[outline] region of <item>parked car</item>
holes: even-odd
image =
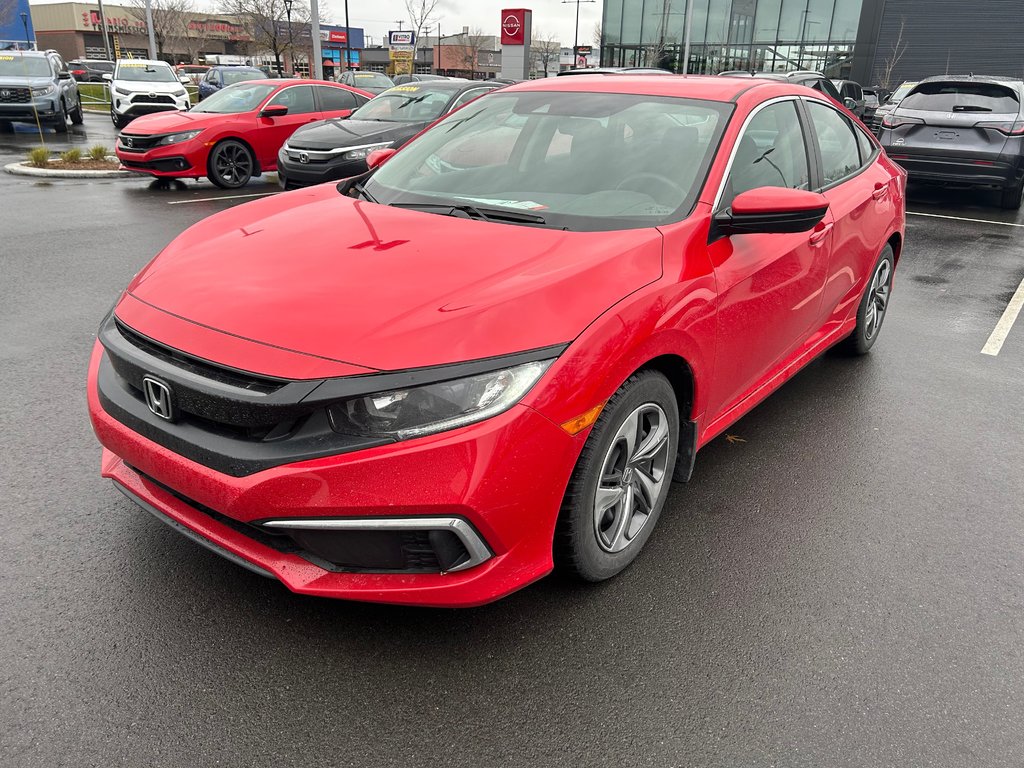
[[[68,118],[75,126],[83,123],[83,115],[77,84],[58,53],[52,50],[44,51],[0,51],[0,124],[5,125],[16,122],[38,122],[51,126],[59,133],[66,133]]]
[[[125,169],[165,178],[207,178],[221,188],[243,187],[253,176],[276,170],[278,151],[295,129],[317,119],[346,117],[359,105],[368,101],[372,95],[346,86],[323,81],[307,80],[300,82],[276,79],[247,81],[225,87],[186,113],[166,113],[140,118],[119,136],[115,151]]]
[[[587,75],[626,74],[635,75],[670,75],[674,73],[659,68],[647,67],[593,67],[591,68],[571,69],[559,71],[556,76]]]
[[[849,108],[850,104],[845,104],[843,98],[831,80],[819,72],[802,70],[786,72],[751,72],[739,70],[732,70],[720,73],[720,76],[735,77],[749,77],[765,79],[783,80],[806,86],[824,93],[839,103]]]
[[[400,147],[437,118],[499,87],[487,81],[467,81],[434,80],[392,87],[355,111],[346,121],[329,120],[302,127],[281,147],[277,163],[279,183],[286,189],[316,184],[360,174],[367,170],[366,157],[375,149]]]
[[[868,125],[874,131],[876,135],[880,135],[883,120],[886,115],[891,113],[901,102],[906,95],[918,84],[917,81],[905,81],[883,100],[880,106],[877,108]]]
[[[885,93],[882,89],[870,88],[862,88],[865,105],[862,120],[867,126],[873,130],[874,116],[878,108],[884,100]]]
[[[241,82],[268,78],[264,72],[254,67],[223,65],[211,67],[201,78],[198,82],[198,100],[201,101],[226,86]]]
[[[830,82],[836,87],[840,95],[840,101],[855,115],[863,121],[865,116],[866,100],[862,87],[858,83],[848,80],[834,79]]]
[[[180,77],[183,76],[187,77],[190,84],[197,87],[199,83],[212,67],[208,65],[180,64],[175,67],[176,72]]]
[[[338,82],[375,94],[380,94],[395,84],[387,75],[379,72],[355,70],[350,70],[339,74]]]
[[[653,533],[673,480],[688,481],[698,450],[825,350],[838,343],[853,354],[866,354],[879,339],[903,242],[905,176],[862,125],[826,98],[788,83],[657,76],[625,79],[611,90],[603,79],[551,79],[508,86],[444,118],[402,149],[376,151],[363,177],[228,208],[187,229],[134,278],[100,329],[88,372],[89,414],[103,448],[102,471],[132,501],[214,551],[301,594],[437,606],[469,606],[496,600],[558,568],[585,581],[607,580],[627,567]],[[864,401],[883,396],[866,388],[856,405],[871,410]],[[502,153],[485,150],[500,136]]]
[[[109,80],[111,97],[110,116],[116,128],[121,129],[141,115],[169,111],[186,111],[191,106],[187,90],[170,65],[163,61],[139,59],[123,59],[118,61],[113,75],[104,75],[104,79]]]
[[[67,63],[68,69],[77,82],[100,83],[104,81],[103,74],[113,74],[115,66],[115,61],[92,59],[75,59]]]
[[[884,117],[880,141],[892,159],[906,169],[910,180],[949,185],[993,187],[1001,191],[1000,207],[1013,210],[1021,208],[1024,195],[1024,80],[973,76],[944,76],[925,79],[916,85],[893,111]]]
[[[430,74],[402,74],[396,75],[393,79],[394,86],[413,82],[422,82],[438,80],[445,80],[452,79],[445,76]]]

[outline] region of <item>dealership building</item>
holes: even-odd
[[[693,0],[688,71],[709,74],[730,70],[782,71],[804,69],[821,71],[831,77],[853,79],[865,85],[880,84],[889,88],[903,80],[952,73],[992,74],[1024,77],[1024,16],[1020,0],[703,0]],[[605,66],[658,66],[682,72],[687,0],[604,0],[601,63]]]

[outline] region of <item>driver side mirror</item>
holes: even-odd
[[[373,170],[381,165],[398,151],[393,148],[384,148],[371,151],[366,159],[367,166],[369,170]]]
[[[183,84],[187,85],[191,83],[191,79],[187,76],[185,75],[181,75],[178,79],[181,84]]]
[[[855,109],[857,105],[854,99],[850,97],[845,97],[843,100],[843,106],[849,110]]]
[[[712,225],[710,240],[732,235],[746,234],[797,233],[809,231],[823,219],[829,208],[828,200],[820,194],[808,191],[777,187],[762,187],[741,193],[734,200],[730,208],[715,215]]]
[[[288,112],[288,107],[283,105],[266,106],[259,114],[259,117],[264,118],[284,117]]]
[[[71,73],[67,70],[61,70],[58,74],[58,80],[69,80],[72,78]]]
[[[111,73],[103,73],[101,77],[104,81],[111,82],[113,79],[113,74]]]

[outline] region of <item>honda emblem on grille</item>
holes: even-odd
[[[305,152],[299,152],[298,157],[299,161],[304,164],[308,164],[309,160],[309,155]]]
[[[171,390],[166,384],[150,376],[144,376],[142,381],[144,394],[147,405],[154,415],[167,421],[173,421],[175,416]]]
[[[130,137],[122,136],[122,139],[126,147],[131,148],[133,147],[133,139]]]
[[[11,97],[11,91],[7,89],[2,89],[4,90],[0,90],[0,98],[2,98],[6,99]]]

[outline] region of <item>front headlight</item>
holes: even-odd
[[[49,95],[56,92],[57,89],[55,85],[49,84],[45,86],[36,87],[32,87],[32,94],[35,96],[44,96]]]
[[[391,146],[392,142],[384,142],[357,147],[343,153],[342,158],[346,160],[355,160],[364,159],[372,152],[378,149],[386,148]]]
[[[160,146],[174,144],[186,141],[194,138],[202,131],[201,130],[196,130],[178,133],[170,134],[163,137],[157,142],[157,146]]]
[[[117,86],[113,89],[119,94],[127,96],[131,95],[132,92],[126,89]]]
[[[403,440],[453,429],[484,420],[505,411],[522,399],[554,361],[546,360],[527,363],[495,371],[428,385],[388,391],[351,399],[329,406],[328,411],[332,428],[339,433],[363,436],[390,437]]]

